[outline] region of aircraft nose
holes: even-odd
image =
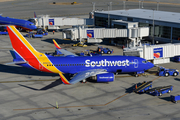
[[[150,62],[148,62],[148,65],[149,69],[155,66],[154,65],[154,64]]]

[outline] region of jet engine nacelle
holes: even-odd
[[[96,76],[97,82],[113,82],[114,80],[114,74],[112,73],[106,73],[102,74],[99,74]]]

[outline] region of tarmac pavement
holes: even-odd
[[[178,95],[180,92],[179,85],[180,87],[180,76],[175,77],[171,76],[167,77],[161,77],[151,74],[146,77],[145,76],[137,77],[127,74],[123,75],[117,75],[115,81],[110,83],[97,83],[88,81],[87,83],[78,83],[74,85],[63,85],[59,76],[60,75],[54,74],[46,73],[13,65],[6,65],[3,63],[12,62],[12,58],[9,51],[12,49],[8,35],[1,35],[0,38],[0,108],[0,119],[3,120],[84,120],[82,119],[91,120],[130,120],[135,119],[176,120],[180,119],[179,109],[180,105],[179,103],[176,104],[171,102],[170,95]],[[35,10],[37,14],[63,15],[64,13],[69,14],[74,14],[75,11],[84,12],[91,10],[93,5],[88,1],[80,1],[84,6],[63,6],[58,5],[52,7],[47,0],[39,1],[20,0],[22,1],[17,1],[2,3],[0,5],[1,12],[10,17],[29,17]],[[51,39],[55,39],[61,47],[73,52],[80,52],[87,49],[96,49],[98,45],[91,45],[86,48],[76,47],[71,47],[75,42],[64,40],[63,41],[61,32],[57,32],[53,35],[50,31],[49,35],[42,38],[38,38],[34,39],[28,38],[27,39],[37,50],[44,53],[47,52],[54,52],[55,48]],[[153,81],[153,87],[173,85],[173,91],[162,96],[152,96],[148,94],[137,94],[133,92],[133,87],[135,84],[144,81]],[[122,55],[122,48],[118,46],[103,44],[103,43],[99,45],[113,49],[114,51],[113,55]],[[160,65],[169,68],[180,69],[180,64],[178,63],[173,62]],[[179,10],[178,6],[166,5],[165,4],[163,10],[167,6],[169,11],[177,11]],[[107,3],[99,0],[97,7],[106,6]],[[130,2],[128,6],[134,8],[136,2]],[[151,8],[150,2],[147,7]],[[84,5],[86,2],[89,5]]]

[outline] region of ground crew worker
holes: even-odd
[[[54,36],[54,32],[55,32],[53,29],[53,34]]]

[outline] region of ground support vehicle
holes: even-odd
[[[36,34],[44,35],[48,35],[48,32],[43,31],[42,29],[38,29]]]
[[[171,101],[175,103],[177,103],[178,100],[180,100],[180,95],[175,96],[171,95],[170,98],[171,96]]]
[[[26,37],[33,38],[31,37],[37,38],[41,38],[45,35],[48,35],[48,32],[45,32],[41,30],[38,30],[37,33],[29,32],[30,33],[26,34]]]
[[[31,38],[32,38],[32,37],[34,33],[32,32],[28,32],[30,33],[26,34],[26,37]]]
[[[71,46],[78,46],[83,47],[87,47],[87,45],[86,45],[82,42],[80,42]]]
[[[141,83],[141,85],[136,88],[135,88],[134,92],[139,93],[143,93],[151,88],[152,88],[152,81],[147,81],[149,82],[143,81],[145,82]]]
[[[42,38],[44,36],[41,34],[33,34],[33,37],[36,38]]]
[[[180,56],[175,56],[174,59],[175,62],[180,62]]]
[[[8,35],[8,32],[0,32],[0,35]]]
[[[165,86],[153,88],[149,90],[145,91],[148,93],[155,96],[162,96],[162,94],[169,93],[173,90],[173,86],[171,85],[167,86]]]
[[[101,46],[99,46],[97,50],[99,53],[104,54],[112,54],[113,53],[113,49],[105,48],[104,48]]]
[[[135,72],[134,75],[136,77],[143,76],[148,77],[148,74],[145,73],[145,71],[137,71],[139,72]]]
[[[170,69],[162,67],[159,67],[158,76],[163,76],[168,77],[169,75],[174,76],[180,75],[179,74],[179,70],[174,69]]]

